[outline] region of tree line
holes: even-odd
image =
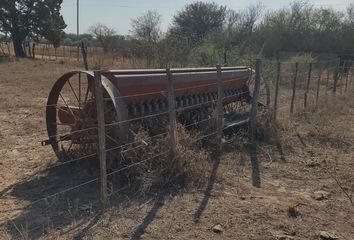
[[[349,54],[354,53],[352,45],[354,41],[354,4],[349,4],[345,10],[338,10],[328,7],[315,7],[307,1],[294,1],[287,7],[276,10],[264,10],[265,8],[261,3],[236,11],[222,5],[198,1],[187,5],[173,16],[172,23],[167,31],[161,31],[161,15],[156,11],[149,11],[135,19],[131,19],[131,29],[130,34],[126,36],[117,34],[114,28],[101,24],[91,26],[88,33],[78,36],[74,34],[64,34],[65,24],[60,12],[61,0],[41,1],[35,0],[9,0],[8,2],[17,2],[15,5],[0,3],[0,31],[10,35],[14,44],[16,55],[21,56],[20,44],[28,35],[38,40],[45,39],[56,47],[61,44],[68,45],[76,45],[82,40],[89,46],[101,46],[106,53],[112,52],[123,57],[144,59],[147,67],[186,66],[197,65],[213,65],[217,63],[228,65],[240,63],[240,59],[255,57],[275,58],[282,52],[300,52]],[[25,25],[26,19],[40,13],[44,16],[37,24],[32,18],[28,29],[20,30]],[[47,8],[39,7],[34,2],[41,2],[41,4],[49,4]],[[13,18],[14,13],[18,14],[18,18]],[[43,14],[46,10],[49,14]]]

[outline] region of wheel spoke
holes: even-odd
[[[74,79],[66,80],[61,89],[55,93],[53,99],[58,99],[52,103],[53,107],[49,109],[54,113],[56,110],[56,117],[49,123],[56,126],[55,133],[56,138],[53,142],[54,149],[59,149],[61,153],[58,157],[67,160],[80,156],[83,156],[97,148],[97,130],[90,130],[97,126],[96,102],[92,79],[88,78],[86,83],[86,79],[81,79],[81,75],[79,72]],[[118,135],[119,133],[117,128],[108,127],[106,130],[105,136],[109,144],[113,147],[117,147],[121,146]],[[104,105],[104,113],[107,123],[118,121],[116,112],[112,102],[109,102]],[[87,133],[84,129],[88,128]]]
[[[90,91],[90,83],[88,83],[85,96],[84,104],[86,104],[88,99],[88,95]]]
[[[66,107],[64,106],[53,105],[55,108],[59,110],[67,113],[71,115],[72,113],[60,107]]]
[[[68,83],[75,97],[78,102],[79,105],[78,106],[80,110],[81,105],[80,101],[73,88],[70,82],[70,80],[68,80]]]
[[[59,93],[60,96],[64,102],[66,106],[70,111],[75,120],[77,120],[76,116],[75,115],[71,109],[68,105],[64,98],[63,97],[61,93]]]

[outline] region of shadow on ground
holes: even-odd
[[[83,164],[69,164],[52,168],[39,172],[28,179],[20,182],[11,186],[12,190],[3,194],[9,194],[17,199],[24,201],[25,209],[16,218],[9,222],[5,223],[9,232],[13,239],[25,238],[30,239],[36,239],[47,233],[47,229],[55,229],[64,233],[68,232],[67,228],[74,225],[74,223],[85,224],[85,221],[98,213],[99,187],[98,180],[91,181],[98,178],[98,172],[93,170],[96,166],[94,159],[89,159]],[[78,188],[72,188],[88,181],[91,182]],[[88,165],[92,166],[89,168],[84,168]],[[65,190],[72,189],[69,191]]]
[[[40,172],[26,180],[18,183],[1,192],[1,198],[5,199],[8,194],[29,204],[34,202],[35,203],[19,214],[16,218],[9,222],[5,223],[9,233],[13,239],[24,238],[33,239],[37,239],[48,233],[48,229],[52,229],[56,234],[74,236],[74,239],[81,239],[87,235],[93,227],[97,225],[101,219],[99,181],[98,161],[94,159],[85,160],[83,164],[69,164]],[[164,204],[166,199],[179,193],[176,189],[172,190],[171,189],[161,192],[152,194],[148,194],[144,197],[132,194],[129,198],[129,205],[143,203],[148,201],[153,202],[152,206],[150,210],[141,222],[130,234],[132,240],[140,239],[148,227],[154,220],[158,211]],[[198,222],[203,213],[206,209],[217,178],[217,173],[222,159],[216,154],[212,156],[213,162],[213,166],[202,198],[198,207],[195,212],[193,221]],[[261,178],[257,147],[255,144],[248,148],[251,161],[252,173],[252,182],[254,187],[261,187]],[[111,198],[110,207],[123,207],[127,205],[127,191],[124,196]],[[97,179],[88,184],[66,192],[62,191],[78,185],[92,180]],[[280,144],[277,149],[282,153]],[[59,192],[63,192],[58,195],[53,195]]]
[[[34,203],[19,213],[16,218],[1,225],[6,227],[12,239],[37,239],[48,233],[48,230],[54,230],[55,234],[74,236],[73,239],[81,239],[85,237],[92,227],[96,226],[102,218],[100,203],[100,191],[99,180],[93,181],[99,177],[99,168],[97,159],[90,159],[81,164],[69,164],[43,171],[0,192],[1,194],[1,199],[5,199],[9,196],[23,201],[27,204]],[[119,207],[127,205],[127,196],[129,196],[129,205],[142,203],[150,201],[154,202],[152,208],[142,221],[131,234],[131,239],[139,239],[144,234],[145,230],[154,219],[157,212],[164,203],[167,196],[172,196],[170,189],[165,192],[148,194],[145,197],[137,196],[127,191],[119,197],[115,196],[111,198],[110,207]],[[65,192],[64,191],[73,187],[90,181],[93,182],[75,189]],[[115,179],[107,179],[113,181]]]
[[[219,167],[220,163],[220,155],[217,155],[213,157],[213,166],[207,185],[206,189],[205,189],[203,198],[201,202],[194,215],[193,221],[196,223],[199,222],[200,218],[202,215],[207,206],[212,191],[216,180],[217,178],[217,171]]]

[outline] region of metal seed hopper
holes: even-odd
[[[102,83],[104,91],[105,121],[110,130],[106,129],[107,139],[119,145],[125,142],[132,126],[130,120],[139,119],[150,116],[156,116],[155,120],[147,119],[144,126],[151,128],[156,128],[162,120],[159,116],[168,111],[166,70],[159,69],[151,70],[119,70],[101,71]],[[92,137],[96,134],[97,119],[96,114],[96,102],[93,83],[94,79],[93,72],[89,71],[73,71],[65,74],[56,81],[49,95],[46,110],[46,122],[49,139],[41,144],[46,145],[51,145],[59,158],[63,158],[63,153],[67,154],[71,151],[84,151],[94,144]],[[211,113],[207,109],[211,107],[217,98],[217,73],[215,68],[187,68],[183,69],[171,69],[176,100],[176,110],[179,116],[177,120],[182,119],[186,122],[200,121],[209,117]],[[237,102],[248,102],[252,100],[250,92],[250,82],[252,70],[245,67],[224,67],[222,71],[224,97],[223,104],[226,105]]]

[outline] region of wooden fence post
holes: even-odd
[[[218,147],[221,154],[222,149],[222,145],[223,125],[223,97],[224,99],[223,92],[223,86],[222,73],[221,66],[219,65],[216,66],[217,72],[217,83],[218,93],[217,106],[216,104],[217,110],[217,137]]]
[[[298,70],[299,64],[300,63],[296,62],[295,67],[295,73],[293,81],[292,92],[292,96],[290,109],[290,113],[293,114],[294,110],[295,97],[296,93],[296,88],[298,76]]]
[[[304,96],[304,106],[305,110],[307,109],[308,97],[310,86],[312,75],[312,71],[313,65],[312,61],[309,65],[308,77],[307,81],[306,90]]]
[[[84,42],[81,42],[81,49],[83,58],[84,64],[85,69],[88,70],[88,64],[87,57],[87,53]]]
[[[320,63],[320,67],[318,79],[317,85],[316,98],[316,109],[318,108],[318,104],[320,91],[320,86],[322,78],[323,67],[322,63]]]
[[[6,43],[8,52],[8,55],[11,56],[10,44]]]
[[[282,66],[280,61],[278,61],[277,64],[277,73],[276,86],[275,93],[274,106],[273,119],[274,123],[277,119],[278,102],[279,94],[280,90],[281,74],[281,68]]]
[[[44,59],[45,51],[45,45],[42,44],[42,55],[41,59]]]
[[[76,48],[77,52],[76,51],[77,54],[77,62],[81,61],[80,60],[80,44],[78,41],[77,46],[77,50]]]
[[[350,71],[349,86],[350,90],[353,91],[353,85],[354,87],[353,80],[353,62],[352,60],[350,67]]]
[[[250,139],[254,144],[256,132],[256,121],[258,109],[258,100],[260,88],[262,65],[262,61],[261,59],[257,59],[256,61],[255,72],[255,85],[253,94],[252,105],[250,116]]]
[[[349,75],[349,67],[346,65],[350,65],[347,63],[350,61],[347,61],[345,66],[346,72],[346,76],[345,89],[345,93],[347,93],[348,89]]]
[[[339,81],[340,87],[340,94],[342,97],[343,93],[343,79],[344,71],[344,67],[346,63],[346,61],[344,61],[342,66],[341,68]]]
[[[339,63],[337,63],[335,67],[334,77],[333,92],[333,96],[337,95],[336,94],[337,89],[338,77],[338,73]]]
[[[48,44],[46,46],[47,51],[48,59],[51,60],[51,57],[50,48]]]
[[[168,101],[169,119],[169,123],[170,127],[169,132],[170,136],[171,152],[171,156],[173,159],[176,155],[177,150],[176,149],[176,109],[175,96],[173,82],[172,74],[170,70],[171,69],[166,69],[167,78],[168,90]]]
[[[101,198],[102,210],[105,211],[107,207],[108,194],[107,193],[107,175],[106,160],[105,137],[105,126],[104,111],[103,92],[102,88],[101,75],[100,71],[94,71],[94,80],[95,92],[97,112],[98,132],[98,154],[100,162],[100,180],[101,194]]]
[[[328,90],[329,84],[330,74],[330,70],[328,66],[327,70],[327,74],[326,85],[325,97],[326,96],[325,98],[327,102]]]
[[[32,46],[32,51],[33,59],[37,58],[36,57],[35,48],[36,50],[36,43],[33,43]]]

